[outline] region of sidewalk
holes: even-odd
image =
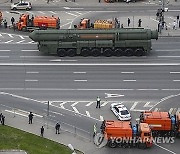
[[[20,115],[14,115],[13,113],[9,113],[4,111],[3,113],[5,116],[5,125],[7,125],[33,134],[40,135],[40,129],[43,124],[45,129],[44,133],[44,137],[54,141],[65,145],[72,144],[74,148],[86,154],[103,154],[103,149],[100,149],[95,146],[93,142],[93,138],[91,141],[82,137],[76,135],[72,133],[70,133],[65,130],[64,129],[60,131],[60,134],[55,134],[55,127],[50,124],[49,123],[47,128],[47,123],[42,119],[36,119],[36,117],[34,117],[32,126],[28,124],[28,117],[18,116]],[[21,152],[22,153],[12,153],[14,154],[25,154]],[[0,154],[8,154],[6,153],[1,153],[0,151]],[[10,154],[12,154],[11,153],[7,153]]]

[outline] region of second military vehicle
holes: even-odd
[[[72,29],[50,30],[36,30],[31,33],[30,37],[33,41],[38,42],[38,48],[41,52],[53,54],[56,54],[61,57],[68,56],[72,57],[77,55],[81,55],[85,57],[92,56],[96,57],[102,55],[107,57],[114,56],[141,56],[145,55],[149,53],[151,49],[151,39],[158,39],[158,32],[155,30],[153,31],[149,29],[137,28],[122,28],[120,29],[108,29],[104,30],[96,29]]]

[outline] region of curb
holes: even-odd
[[[27,152],[23,150],[11,149],[13,150],[0,150],[0,154],[2,152],[24,152],[22,153],[27,154]]]

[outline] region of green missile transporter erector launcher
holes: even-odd
[[[135,28],[123,28],[121,29],[111,29],[105,30],[87,29],[83,30],[77,29],[71,29],[49,30],[36,30],[31,33],[29,37],[34,41],[38,43],[38,49],[42,52],[52,54],[56,54],[61,57],[68,56],[72,57],[78,55],[85,56],[83,57],[92,56],[96,57],[102,55],[107,57],[114,56],[141,56],[146,55],[150,52],[151,48],[151,39],[158,39],[158,32],[155,30],[153,31],[149,29]]]

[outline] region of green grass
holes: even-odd
[[[8,126],[4,126],[0,125],[0,150],[6,150],[15,149],[24,150],[29,154],[71,154],[72,152],[67,147],[60,144],[44,138],[28,133],[14,128]]]

